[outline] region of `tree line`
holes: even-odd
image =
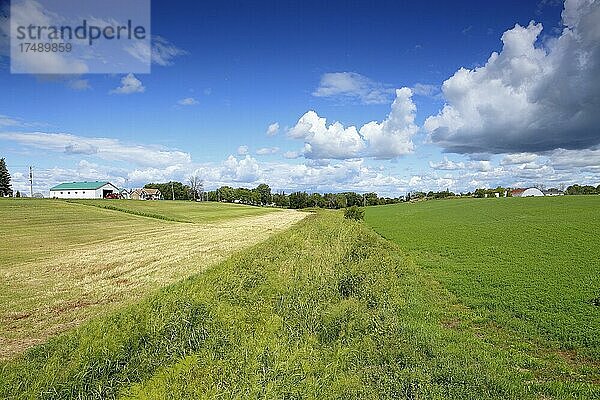
[[[570,186],[567,188],[565,193],[568,195],[589,195],[600,194],[600,184],[596,187],[590,185],[586,185],[582,186],[581,186],[577,184]]]
[[[403,201],[403,198],[398,198],[380,197],[375,193],[358,194],[354,192],[334,193],[309,193],[305,191],[297,191],[286,194],[285,192],[277,193],[273,193],[270,187],[266,184],[260,184],[255,189],[241,188],[235,188],[228,186],[223,186],[215,190],[206,192],[206,200],[211,201],[218,201],[253,205],[270,206],[297,209],[314,207],[336,209],[354,206],[368,206],[388,204],[394,204]]]
[[[333,193],[310,193],[303,191],[273,193],[270,187],[266,184],[261,184],[252,189],[246,188],[236,188],[229,186],[223,186],[215,190],[204,192],[202,183],[198,183],[196,178],[196,185],[187,185],[180,182],[156,183],[147,184],[145,188],[156,188],[160,190],[164,198],[168,200],[172,199],[174,194],[176,200],[195,200],[236,203],[260,206],[271,206],[296,209],[309,208],[322,208],[337,209],[355,206],[359,207],[392,204],[413,200],[430,200],[460,197],[473,197],[477,198],[503,196],[511,196],[511,189],[499,186],[495,188],[480,188],[468,193],[455,193],[448,190],[436,192],[432,191],[426,192],[418,191],[409,193],[405,196],[395,198],[385,197],[380,197],[374,192],[363,194],[353,192]],[[588,185],[571,185],[565,191],[565,195],[587,195],[600,194],[600,185],[596,187]]]
[[[260,184],[253,189],[239,187],[223,186],[211,191],[204,191],[202,183],[190,177],[190,182],[195,182],[195,185],[179,182],[153,183],[145,184],[145,188],[159,189],[164,200],[191,200],[235,203],[259,206],[272,206],[276,207],[298,209],[311,207],[337,209],[355,206],[369,206],[400,203],[404,201],[404,197],[398,198],[380,197],[375,193],[360,194],[355,192],[333,193],[309,193],[305,191],[296,191],[288,194],[284,192],[274,193],[268,184]]]

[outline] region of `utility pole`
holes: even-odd
[[[30,197],[33,198],[33,167],[31,166],[29,166],[29,174],[30,192]]]
[[[172,192],[172,200],[175,200],[174,188],[174,184],[175,183],[171,182]]]

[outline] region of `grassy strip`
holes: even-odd
[[[96,202],[93,203],[89,202],[82,201],[64,200],[65,202],[73,204],[77,204],[100,208],[115,211],[117,211],[133,215],[163,220],[175,222],[188,223],[194,223],[189,220],[180,219],[154,213],[150,213],[137,210],[124,208],[115,206],[110,204],[100,204]]]
[[[559,398],[591,398],[600,394],[597,386],[562,379],[535,380],[536,360],[514,349],[498,350],[468,332],[453,328],[451,321],[474,317],[469,310],[455,303],[455,299],[436,282],[430,280],[400,254],[396,247],[359,223],[344,221],[339,213],[318,212],[294,228],[232,258],[209,271],[172,286],[130,308],[92,322],[32,350],[19,359],[1,366],[0,397],[13,398],[202,398],[312,398],[377,399],[390,398],[483,399],[526,399],[547,396]]]

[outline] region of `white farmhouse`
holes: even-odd
[[[104,182],[96,181],[90,182],[84,181],[86,182],[78,182],[62,183],[50,189],[50,197],[53,198],[78,199],[102,199],[114,194],[119,194],[119,189],[109,182]]]

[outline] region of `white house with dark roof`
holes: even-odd
[[[113,194],[119,194],[119,189],[109,182],[103,181],[93,181],[91,182],[85,181],[83,182],[76,182],[62,183],[50,189],[50,197],[53,198],[76,199],[102,199]]]

